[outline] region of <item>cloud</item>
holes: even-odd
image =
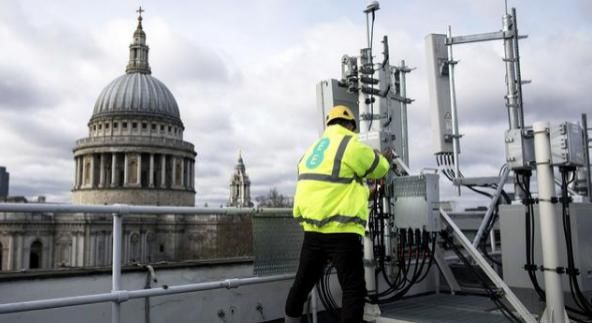
[[[28,109],[33,109],[46,108],[56,103],[57,97],[42,85],[38,83],[36,79],[25,70],[19,70],[5,66],[0,66],[0,75],[4,76],[0,80],[0,108],[5,111],[8,110],[15,110],[22,111]]]
[[[188,3],[180,9],[155,3],[146,15],[144,25],[150,50],[150,61],[154,75],[165,83],[176,97],[185,127],[185,140],[194,143],[198,154],[196,168],[197,202],[226,203],[229,180],[241,149],[252,183],[252,196],[263,195],[273,186],[286,195],[293,193],[296,162],[318,134],[319,116],[316,107],[315,86],[320,80],[340,77],[340,59],[343,54],[357,55],[365,40],[365,22],[359,4],[336,2],[319,5],[313,2],[259,2],[244,7],[228,0],[203,4]],[[63,14],[80,8],[60,8],[60,4],[51,4],[51,15],[24,12],[17,1],[1,1],[0,6],[0,42],[7,44],[0,53],[0,146],[11,153],[0,155],[0,164],[7,165],[12,176],[13,191],[25,194],[46,194],[58,200],[70,201],[69,191],[73,175],[72,149],[76,139],[87,136],[86,126],[96,99],[102,88],[124,72],[128,57],[128,48],[136,22],[131,15],[126,18],[114,13],[130,9],[129,5],[116,1],[97,7],[92,15],[83,12],[72,18]],[[493,31],[500,28],[501,4],[455,0],[445,3],[435,1],[406,3],[396,10],[386,3],[377,15],[375,39],[389,35],[392,64],[404,59],[417,69],[408,75],[408,95],[416,100],[409,108],[411,167],[417,170],[435,165],[431,140],[430,109],[428,105],[423,37],[429,32],[442,31],[451,23],[459,34]],[[534,81],[524,88],[527,124],[539,120],[577,119],[580,112],[589,110],[587,92],[591,87],[591,34],[589,21],[584,18],[558,16],[558,24],[582,25],[570,32],[540,25],[540,18],[546,16],[521,3],[521,31],[531,36],[521,42],[523,77]],[[507,113],[504,105],[505,85],[501,42],[455,47],[455,57],[461,61],[457,68],[457,87],[462,137],[461,164],[466,175],[494,175],[504,161],[503,132],[507,126]],[[453,197],[456,192],[443,182],[442,197]],[[586,1],[578,0],[578,6],[588,7]]]

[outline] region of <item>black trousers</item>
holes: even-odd
[[[291,317],[300,317],[309,293],[322,276],[324,267],[328,260],[332,261],[337,271],[338,279],[343,290],[342,300],[341,323],[362,323],[366,292],[363,262],[363,248],[360,235],[352,233],[341,233],[327,234],[312,232],[305,232],[298,270],[294,282],[287,299],[285,313]]]

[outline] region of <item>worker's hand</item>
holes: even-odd
[[[383,189],[384,185],[384,180],[382,179],[376,179],[374,180],[368,180],[367,182],[369,189],[369,200],[374,200],[379,191]]]
[[[381,154],[390,162],[388,163],[392,163],[393,159],[395,158],[394,151],[394,150],[390,148],[386,148]]]

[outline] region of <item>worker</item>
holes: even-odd
[[[304,237],[297,274],[288,296],[285,308],[285,322],[290,323],[300,322],[304,305],[311,290],[322,276],[326,263],[331,260],[337,271],[337,276],[343,291],[342,298],[341,322],[360,323],[363,319],[366,291],[364,276],[362,238],[365,233],[368,211],[369,190],[364,179],[380,179],[386,175],[390,166],[389,160],[370,147],[360,142],[355,132],[356,126],[354,115],[347,106],[337,105],[331,109],[326,117],[326,129],[321,137],[310,146],[298,164],[298,179],[294,201],[293,214],[304,230]]]

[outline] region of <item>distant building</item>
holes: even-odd
[[[100,94],[89,122],[89,137],[77,141],[74,149],[75,175],[72,193],[74,204],[110,204],[115,203],[153,205],[190,206],[195,205],[194,172],[196,155],[193,144],[183,141],[184,128],[175,99],[164,84],[152,76],[148,61],[148,48],[140,14],[130,49],[130,58],[125,74],[111,82]],[[42,213],[0,213],[0,270],[45,269],[61,267],[109,266],[112,259],[112,215],[66,214]],[[124,217],[122,255],[124,264],[164,261],[174,262],[192,259],[217,258],[251,255],[252,251],[250,218],[246,216],[227,217],[211,216],[183,216],[172,214],[168,215],[137,215]],[[8,185],[8,173],[0,167],[1,180],[0,189]],[[28,203],[23,199],[16,202]]]
[[[0,200],[4,200],[8,197],[9,193],[9,173],[7,172],[5,167],[0,167]]]
[[[231,178],[230,185],[230,194],[229,201],[228,205],[232,207],[251,207],[254,205],[251,200],[250,193],[250,185],[251,183],[247,174],[246,173],[246,168],[241,154],[239,153],[238,163],[235,167],[235,171]]]

